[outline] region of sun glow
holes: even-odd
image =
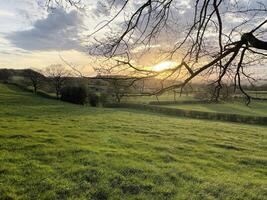
[[[152,67],[152,70],[160,72],[159,71],[167,70],[165,69],[170,69],[176,66],[177,64],[176,62],[172,61],[166,61],[162,62]]]

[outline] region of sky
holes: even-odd
[[[95,30],[98,24],[108,13],[101,4],[93,0],[86,1],[86,11],[79,11],[73,8],[65,8],[57,7],[52,10],[47,10],[45,4],[46,0],[10,0],[8,1],[0,0],[0,68],[15,68],[19,69],[26,68],[43,68],[52,64],[59,63],[64,63],[60,57],[72,64],[88,71],[93,71],[91,66],[95,64],[95,59],[88,55],[87,35]],[[118,17],[117,22],[121,21]]]
[[[102,3],[106,1],[86,0],[86,12],[80,12],[73,8],[64,9],[58,7],[52,11],[48,12],[45,6],[45,0],[10,0],[8,1],[0,0],[0,68],[43,68],[52,64],[63,63],[61,56],[70,63],[87,69],[89,73],[94,71],[92,68],[95,63],[95,59],[88,55],[88,49],[87,35],[97,29],[97,27],[101,27],[101,20],[108,16],[112,15],[112,11]],[[177,16],[183,20],[188,19],[189,11],[192,10],[192,0],[180,0],[176,2],[179,9]],[[226,15],[227,21],[233,24],[240,23],[241,18],[231,15]],[[142,0],[136,0],[127,8],[127,12],[131,13]],[[122,23],[125,18],[125,12],[124,15],[118,16],[116,20],[116,24]],[[150,55],[143,59],[154,64],[153,61],[154,57]],[[159,43],[151,46],[152,49],[163,46],[163,44]],[[142,50],[143,46],[137,46],[133,51],[137,52]],[[117,0],[115,1],[118,6],[123,4],[124,0]],[[246,4],[249,0],[234,0]],[[252,3],[257,1],[251,1]]]
[[[86,51],[86,48],[82,45],[80,33],[82,33],[85,25],[83,16],[75,10],[71,10],[67,11],[59,8],[52,12],[47,12],[46,8],[39,2],[35,0],[12,0],[6,1],[0,0],[0,68],[30,68],[28,67],[40,68],[45,67],[51,64],[62,63],[60,56],[72,63],[83,66],[90,64],[91,60]]]

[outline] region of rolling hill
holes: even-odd
[[[241,124],[219,122],[173,117],[145,112],[122,109],[94,108],[74,105],[40,97],[24,92],[13,86],[0,84],[0,199],[126,199],[248,199],[265,199],[267,192],[267,127]]]

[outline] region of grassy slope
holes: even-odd
[[[244,102],[227,103],[213,104],[185,104],[165,105],[168,107],[183,109],[188,110],[192,110],[208,112],[230,113],[233,114],[249,115],[258,116],[267,116],[267,102],[265,101],[252,101],[252,103],[248,106],[246,106]]]
[[[267,194],[267,157],[267,127],[205,121],[154,115],[147,113],[122,110],[81,107],[40,98],[0,85],[0,199],[135,199],[264,199]]]

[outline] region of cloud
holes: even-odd
[[[74,10],[67,12],[62,9],[55,9],[45,17],[47,18],[40,19],[34,22],[33,27],[27,30],[13,32],[5,36],[11,43],[17,47],[25,50],[36,51],[66,50],[75,50],[82,51],[83,48],[81,44],[81,33],[83,30],[83,17],[78,11]]]
[[[4,17],[8,16],[6,17],[11,17],[15,16],[15,14],[4,10],[0,10],[0,15],[1,17],[6,16]]]
[[[133,2],[127,2],[124,0],[101,0],[96,2],[95,7],[93,11],[93,14],[98,17],[103,16],[110,16],[112,13],[112,11],[118,12],[117,8],[118,9],[120,10],[125,3],[127,4],[131,4]]]

